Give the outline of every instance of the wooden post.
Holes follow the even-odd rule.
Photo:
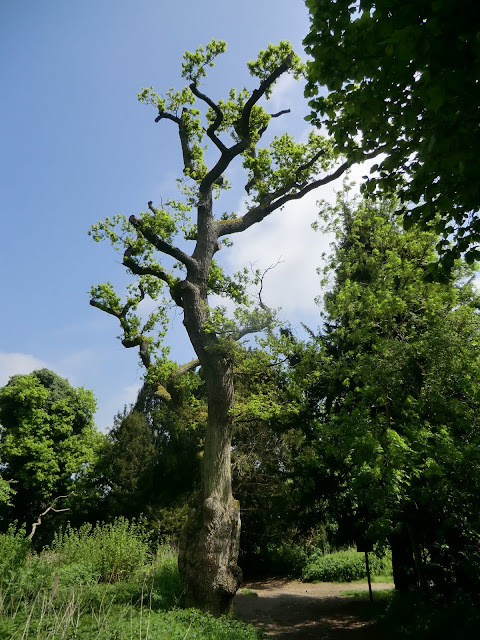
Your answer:
[[[365,551],[365,558],[367,575],[369,591],[370,602],[373,602],[373,595],[371,583],[370,569],[369,564],[368,553],[369,552]]]

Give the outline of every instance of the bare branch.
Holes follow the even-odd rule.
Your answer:
[[[31,541],[35,533],[36,529],[42,522],[42,517],[45,516],[48,512],[52,511],[55,513],[63,512],[71,509],[69,508],[56,509],[55,506],[57,501],[63,498],[68,498],[72,493],[69,494],[58,496],[54,499],[50,506],[38,516],[38,518],[36,522],[32,524],[32,528],[31,533],[26,537]]]
[[[206,131],[208,136],[222,153],[226,152],[226,147],[220,139],[214,134],[224,119],[224,114],[218,105],[206,95],[200,91],[195,83],[191,83],[189,87],[193,94],[212,108],[216,115],[214,122],[210,125]]]
[[[264,279],[267,273],[275,268],[284,261],[280,257],[275,264],[271,265],[264,270],[262,274],[259,278],[260,287],[258,292],[259,304],[262,309],[271,313],[271,309],[263,303],[262,296],[263,287],[264,283]],[[250,266],[253,274],[253,265],[251,264]]]
[[[285,109],[273,114],[269,114],[271,118],[276,118],[288,113],[292,112],[291,111],[290,109]]]

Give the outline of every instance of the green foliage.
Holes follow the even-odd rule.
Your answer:
[[[183,610],[175,608],[181,603],[181,587],[178,574],[176,553],[167,545],[161,545],[154,555],[148,552],[146,536],[140,525],[119,520],[115,524],[90,528],[86,526],[76,531],[70,528],[58,536],[53,546],[38,555],[30,554],[30,545],[22,530],[16,532],[12,526],[6,534],[0,534],[0,638],[5,640],[15,637],[48,639],[76,637],[109,640],[121,638],[184,638],[188,636],[207,640],[253,640],[258,637],[253,628],[239,622],[213,618],[196,610]],[[97,583],[97,579],[116,580],[112,583]]]
[[[65,380],[50,371],[43,369],[28,375],[13,376],[5,387],[0,388],[0,460],[3,465],[2,477],[12,483],[15,493],[10,499],[12,506],[3,505],[1,515],[7,521],[12,518],[31,525],[52,501],[60,496],[67,496],[57,508],[79,508],[85,498],[86,484],[96,458],[96,453],[102,440],[93,423],[95,400],[92,393],[82,388],[74,388]]]
[[[18,573],[24,565],[31,550],[31,546],[30,542],[26,537],[24,529],[16,530],[15,525],[10,525],[5,533],[0,533],[0,588],[9,583],[14,575]]]
[[[0,476],[0,504],[3,503],[11,507],[11,499],[15,492],[13,488],[9,482]]]
[[[364,553],[357,552],[355,548],[342,551],[338,551],[330,554],[325,554],[318,552],[312,554],[303,570],[302,579],[309,582],[350,582],[368,577],[367,576],[365,557]],[[371,576],[384,575],[392,575],[391,555],[386,555],[379,557],[375,554],[369,553],[369,564]]]
[[[215,58],[226,51],[226,42],[221,40],[217,41],[213,39],[207,44],[205,50],[201,45],[194,53],[186,52],[183,57],[184,61],[182,64],[182,76],[191,82],[198,83],[199,79],[206,76],[205,66],[213,67]]]
[[[325,335],[318,341],[323,354],[318,361],[322,371],[315,390],[316,433],[322,447],[316,447],[324,469],[336,475],[337,502],[355,539],[360,535],[374,541],[395,540],[407,526],[409,538],[424,550],[428,577],[441,589],[454,584],[474,590],[479,559],[477,543],[480,524],[477,515],[478,489],[480,485],[478,447],[480,441],[479,414],[480,332],[477,291],[472,285],[472,272],[459,263],[455,280],[447,284],[426,281],[424,274],[434,252],[434,234],[401,229],[396,221],[395,200],[374,205],[365,201],[350,204],[343,195],[337,207],[324,209],[331,228],[337,233],[333,254],[326,267],[326,275],[333,273],[332,287],[324,301]]]
[[[156,455],[153,432],[145,417],[137,411],[125,412],[116,416],[114,420],[114,426],[107,436],[104,447],[100,453],[97,469],[102,490],[105,496],[103,502],[103,510],[111,516],[122,515],[128,517],[138,516],[147,506],[151,500],[152,487]]]
[[[378,630],[384,637],[413,638],[417,640],[433,640],[439,638],[447,640],[454,640],[459,637],[471,640],[477,638],[480,619],[477,602],[459,594],[446,602],[432,593],[427,597],[417,592],[413,593],[401,593],[394,591],[387,600],[386,605],[376,612],[374,617]]]
[[[72,529],[69,524],[64,531],[57,532],[50,548],[51,552],[57,555],[61,562],[61,566],[66,565],[70,573],[77,571],[82,575],[90,575],[94,581],[113,582],[131,577],[138,569],[146,564],[149,557],[149,538],[142,523],[119,518],[111,524],[95,525],[84,524],[78,529]]]
[[[286,41],[282,41],[277,45],[269,44],[266,50],[261,50],[258,55],[257,59],[248,63],[247,65],[252,76],[258,77],[262,81],[268,78],[287,58],[291,57],[292,73],[297,80],[304,74],[305,68],[298,55],[294,52],[290,43]],[[270,92],[266,93],[267,99],[270,95]]]
[[[342,152],[356,160],[360,151],[370,151],[383,147],[388,156],[371,170],[380,172],[366,184],[366,192],[387,195],[399,189],[406,226],[416,221],[423,228],[431,228],[432,223],[443,238],[437,245],[445,270],[450,271],[456,258],[466,250],[468,260],[477,260],[480,225],[476,212],[480,209],[476,172],[476,161],[480,147],[478,67],[480,63],[480,41],[478,35],[478,7],[469,0],[340,0],[334,3],[329,0],[306,0],[312,19],[311,30],[304,42],[313,59],[308,65],[308,82],[306,94],[314,111],[309,119],[325,124]],[[327,85],[329,95],[320,95],[320,85]]]

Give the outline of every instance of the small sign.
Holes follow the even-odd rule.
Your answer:
[[[372,542],[368,540],[361,540],[357,541],[357,552],[372,552],[373,550],[373,542]]]

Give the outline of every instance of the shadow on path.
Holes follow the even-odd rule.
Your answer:
[[[365,590],[367,585],[350,585],[331,583],[308,584],[296,581],[276,580],[269,580],[264,582],[249,583],[243,587],[254,592],[259,596],[240,592],[235,596],[234,605],[235,613],[242,620],[265,630],[267,638],[275,638],[279,640],[308,640],[312,639],[333,640],[385,640],[383,636],[368,619],[369,602],[360,597],[347,597],[341,592]],[[374,589],[392,588],[389,584],[375,584]]]

